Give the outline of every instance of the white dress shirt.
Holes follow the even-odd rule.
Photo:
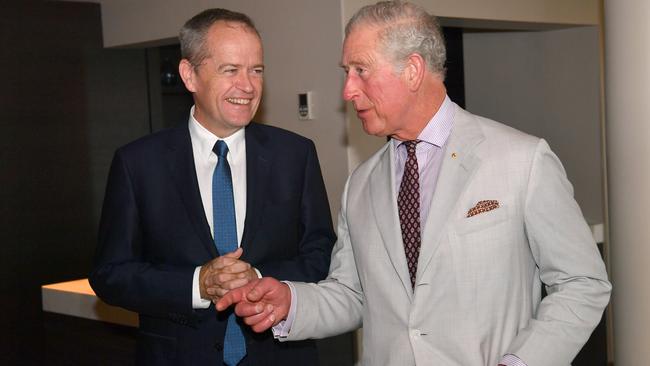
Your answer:
[[[212,197],[212,176],[218,160],[217,156],[212,150],[217,140],[225,140],[229,150],[227,158],[231,171],[233,190],[238,247],[241,243],[246,215],[246,161],[245,128],[241,129],[226,138],[222,138],[213,134],[200,124],[194,117],[194,106],[190,110],[189,127],[193,156],[199,189],[206,218],[211,230],[211,234],[214,236]],[[193,281],[193,291],[192,298],[193,308],[208,308],[211,302],[200,297],[199,278],[200,266],[195,269]]]
[[[420,142],[416,147],[416,157],[418,164],[420,191],[420,217],[422,232],[426,224],[430,206],[437,182],[438,176],[442,162],[443,149],[450,134],[453,126],[457,106],[447,95],[439,109],[421,132],[417,138]],[[398,196],[401,183],[407,158],[406,146],[403,146],[403,141],[392,139],[391,143],[395,153],[395,184],[394,188],[396,197]]]

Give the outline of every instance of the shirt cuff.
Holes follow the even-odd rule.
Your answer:
[[[212,301],[203,299],[200,295],[199,278],[200,271],[201,267],[200,266],[195,269],[193,277],[192,290],[192,305],[193,309],[205,309],[209,307]]]
[[[509,366],[527,366],[523,361],[516,356],[512,354],[505,354],[499,363],[500,365]]]
[[[282,321],[273,327],[272,326],[272,331],[275,339],[282,340],[288,336],[295,318],[297,305],[297,299],[295,295],[295,290],[294,286],[291,282],[287,281],[281,281],[289,286],[291,293],[291,299],[289,312],[287,316],[287,319]]]

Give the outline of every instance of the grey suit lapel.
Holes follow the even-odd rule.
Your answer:
[[[381,156],[378,163],[372,172],[369,181],[371,200],[371,204],[373,208],[373,213],[379,229],[379,231],[390,259],[396,272],[402,283],[406,293],[410,300],[412,300],[412,288],[408,271],[408,267],[405,256],[398,215],[397,200],[394,188],[394,154],[392,145],[389,141],[384,148],[385,150]]]
[[[474,154],[474,148],[485,138],[474,117],[469,113],[459,108],[456,113],[454,126],[444,151],[443,159],[435,191],[432,200],[427,220],[423,228],[422,243],[418,265],[416,285],[428,283],[429,277],[422,275],[427,269],[433,256],[440,245],[441,237],[460,195],[464,191],[466,184],[480,164],[480,158]]]

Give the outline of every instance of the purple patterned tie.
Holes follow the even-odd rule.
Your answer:
[[[415,284],[416,274],[421,241],[420,216],[420,190],[418,164],[416,156],[416,146],[419,140],[407,141],[403,143],[408,151],[398,197],[398,206],[400,222],[405,253],[408,265],[411,283],[414,288]]]

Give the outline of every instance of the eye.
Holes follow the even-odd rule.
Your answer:
[[[254,74],[262,76],[264,72],[264,69],[262,68],[254,68],[253,71]]]
[[[366,69],[365,69],[361,67],[355,67],[355,71],[358,75],[362,76],[365,72],[366,74]]]
[[[223,72],[226,74],[233,74],[237,72],[237,69],[233,67],[230,67],[223,69]]]

